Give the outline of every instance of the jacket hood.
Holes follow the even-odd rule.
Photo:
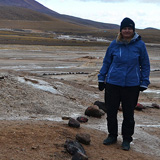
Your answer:
[[[119,44],[127,44],[132,43],[136,41],[141,39],[141,36],[137,33],[135,31],[133,38],[132,39],[127,41],[123,39],[121,33],[119,33],[116,39],[116,42]]]

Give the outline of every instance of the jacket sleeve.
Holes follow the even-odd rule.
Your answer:
[[[145,44],[143,42],[143,45],[141,49],[143,50],[141,50],[140,63],[140,75],[141,73],[140,81],[140,86],[146,88],[147,88],[150,83],[149,79],[150,71],[150,65],[149,58],[146,48]]]
[[[112,60],[111,49],[112,51],[111,47],[112,49],[111,45],[110,45],[107,50],[105,56],[103,60],[103,64],[101,69],[100,70],[99,74],[98,75],[98,82],[105,82],[106,76],[108,72],[110,66],[112,62]]]

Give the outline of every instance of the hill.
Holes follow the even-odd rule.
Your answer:
[[[93,27],[103,29],[118,29],[119,27],[118,25],[106,23],[97,22],[85,19],[75,17],[66,15],[63,15],[51,10],[34,0],[0,0],[0,6],[14,6],[18,7],[27,8],[44,14],[44,13],[53,17],[56,18],[60,19],[60,20],[75,24],[88,26],[89,27]]]
[[[76,30],[80,32],[83,31],[83,32],[87,31],[91,31],[96,29],[97,28],[83,26],[81,25],[70,23],[48,15],[35,11],[31,9],[20,7],[8,5],[9,6],[5,5],[2,8],[1,6],[0,14],[1,25],[0,26],[1,29],[5,28],[10,29],[30,29],[46,31],[63,32],[72,32],[76,31]],[[7,0],[3,0],[5,1]],[[2,4],[0,3],[2,5],[4,2]]]
[[[0,13],[0,20],[21,20],[36,21],[53,21],[53,18],[47,15],[40,13],[37,12],[30,9],[23,8],[10,6],[3,6],[2,8],[1,6]]]

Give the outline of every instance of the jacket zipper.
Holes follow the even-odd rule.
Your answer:
[[[120,49],[120,58],[121,56],[121,47]]]
[[[109,82],[111,72],[112,72],[113,67],[112,67],[109,73],[108,80]]]
[[[139,77],[138,72],[136,67],[136,73],[138,80],[138,84],[139,82]]]

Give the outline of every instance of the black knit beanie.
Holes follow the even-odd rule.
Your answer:
[[[123,19],[120,26],[120,33],[122,29],[126,27],[131,27],[135,33],[135,23],[133,22],[134,21],[127,17]]]

